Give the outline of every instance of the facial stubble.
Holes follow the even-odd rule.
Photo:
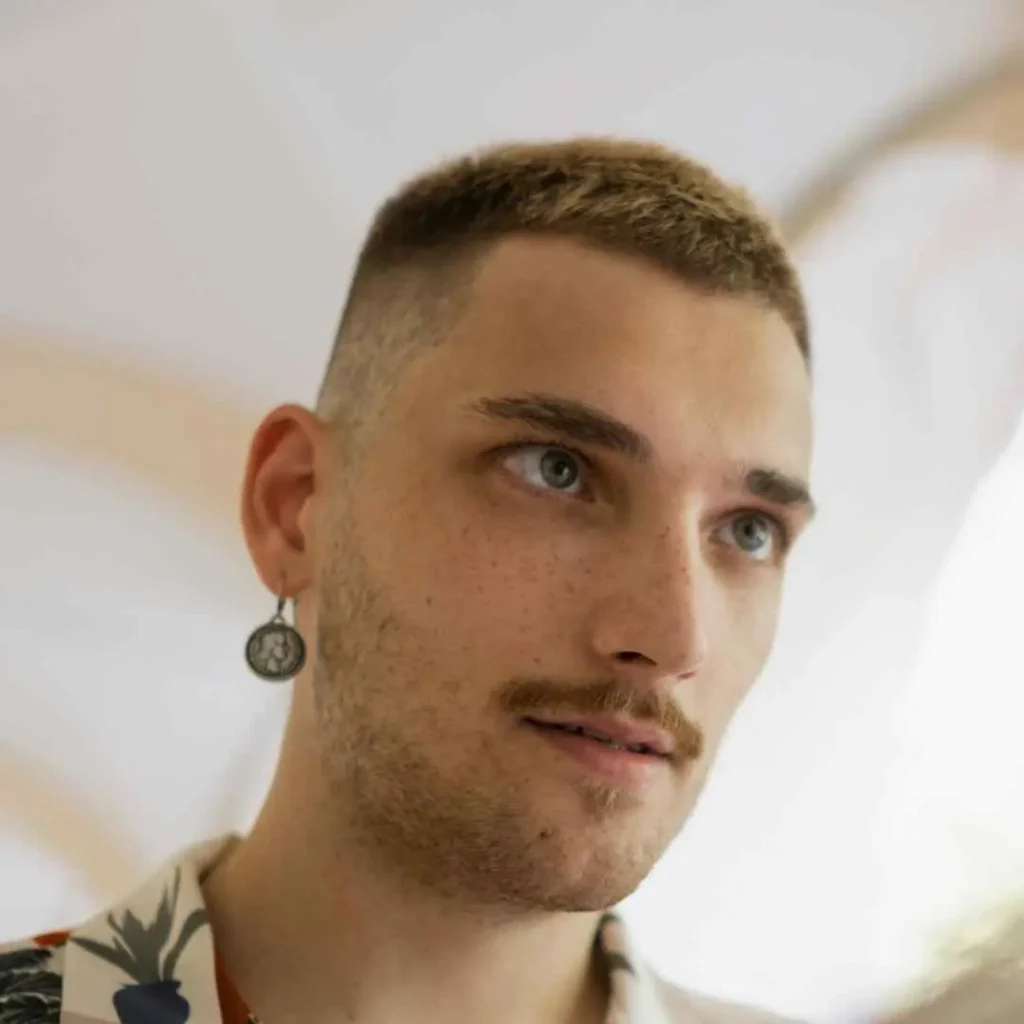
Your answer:
[[[637,798],[605,785],[580,781],[577,792],[590,826],[575,834],[566,823],[546,817],[530,801],[535,788],[513,772],[502,758],[502,737],[453,734],[453,727],[480,713],[479,692],[452,681],[452,664],[441,661],[453,649],[436,632],[401,616],[360,549],[357,520],[348,510],[333,516],[330,547],[317,583],[318,613],[313,687],[320,759],[330,797],[328,810],[339,847],[355,846],[364,862],[390,872],[399,884],[413,886],[443,900],[514,911],[590,911],[610,908],[635,889],[656,861],[675,829],[644,840],[615,833],[624,826],[616,820]],[[467,716],[466,698],[478,699]]]

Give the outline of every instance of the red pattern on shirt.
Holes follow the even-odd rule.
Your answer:
[[[220,956],[215,954],[215,964],[216,982],[223,1024],[248,1024],[252,1016],[249,1010],[227,972]]]

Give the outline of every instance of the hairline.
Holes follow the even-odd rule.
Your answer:
[[[414,306],[424,330],[416,330],[416,337],[397,336],[383,347],[399,354],[401,360],[443,344],[455,324],[463,317],[472,298],[474,286],[499,247],[515,239],[557,238],[611,256],[628,260],[659,271],[700,296],[732,298],[753,303],[782,317],[809,373],[812,365],[807,345],[784,308],[759,288],[731,288],[700,280],[640,249],[612,242],[571,230],[522,228],[459,239],[433,247],[423,247],[403,253],[391,253],[370,259],[357,269],[336,335],[320,395],[328,390],[348,335],[352,332],[354,323],[367,313],[382,324],[388,317],[387,305],[373,300],[387,297],[392,285],[395,297],[408,285],[404,313]],[[440,298],[440,308],[429,309],[423,298],[423,285],[437,282],[443,285],[428,297],[431,304]],[[383,294],[373,295],[377,288]]]

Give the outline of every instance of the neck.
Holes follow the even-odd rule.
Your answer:
[[[331,827],[338,816],[322,813],[311,777],[282,787],[280,776],[252,832],[203,884],[219,955],[246,1003],[267,1024],[358,1021],[362,1024],[411,1024],[425,1019],[460,1024],[484,1020],[498,1024],[599,1024],[604,1020],[608,996],[606,969],[594,947],[599,914],[528,914],[499,909],[458,906],[390,877],[363,851],[347,848]]]

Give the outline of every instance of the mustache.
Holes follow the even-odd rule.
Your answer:
[[[648,690],[639,690],[618,680],[610,679],[584,684],[565,684],[539,679],[517,679],[509,682],[498,694],[502,710],[520,717],[542,710],[548,712],[623,716],[661,728],[677,742],[677,757],[696,760],[704,750],[704,734],[674,703]]]

